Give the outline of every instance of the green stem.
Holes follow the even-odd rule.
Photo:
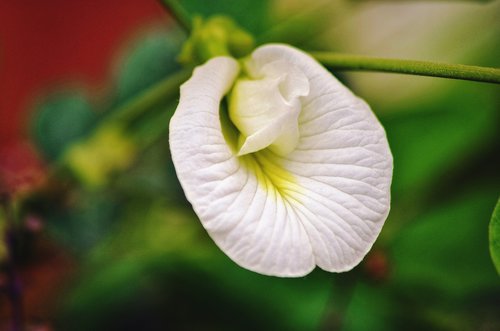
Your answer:
[[[448,78],[484,82],[495,83],[500,84],[500,69],[496,68],[473,66],[457,64],[449,64],[423,61],[382,58],[356,55],[325,52],[310,52],[311,55],[328,68],[338,70],[349,70],[372,71],[387,72],[425,76]]]
[[[175,96],[179,91],[179,86],[188,79],[191,73],[190,69],[184,69],[172,75],[147,89],[129,102],[112,113],[104,119],[104,122],[111,121],[123,121],[125,122],[130,121],[137,116],[161,102]]]
[[[179,91],[179,86],[188,79],[192,72],[192,69],[183,69],[150,87],[128,102],[124,105],[113,111],[108,115],[104,117],[100,123],[94,129],[95,132],[107,125],[121,124],[127,126],[136,121],[143,115],[157,106],[169,101],[173,102],[178,95]],[[132,133],[132,139],[137,138],[141,147],[145,147],[151,142],[155,140],[161,133],[159,128],[152,132],[151,137],[145,134],[146,137],[142,137],[140,133],[137,135]],[[58,172],[65,169],[67,165],[66,153],[65,153],[52,165],[57,177]],[[164,128],[168,128],[169,118],[173,112],[168,108],[166,114],[160,119],[166,122]],[[76,144],[83,142],[91,138],[94,133],[89,133],[91,134],[81,138]],[[71,149],[73,144],[67,148]]]
[[[180,3],[178,0],[160,0],[160,2],[171,14],[177,21],[186,31],[186,32],[190,33],[192,29],[192,23],[190,15]]]
[[[164,135],[168,131],[170,120],[176,108],[178,102],[174,102],[165,105],[164,109],[161,113],[154,114],[138,127],[131,135],[137,143],[141,150],[143,150],[150,146],[156,141]]]
[[[306,10],[296,14],[287,17],[285,20],[275,23],[259,36],[257,38],[258,44],[262,44],[275,42],[286,43],[296,45],[303,45],[312,40],[312,37],[316,35],[325,28],[326,24],[330,23],[330,18],[320,14],[325,12],[325,3],[322,4],[311,6]]]

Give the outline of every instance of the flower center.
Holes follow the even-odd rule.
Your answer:
[[[229,98],[229,117],[240,133],[238,145],[238,155],[243,155],[251,153],[267,148],[279,155],[286,155],[293,151],[298,143],[299,137],[298,118],[302,107],[300,98],[309,95],[309,82],[306,76],[297,66],[284,60],[280,60],[262,64],[258,64],[251,58],[245,62],[245,71],[247,75],[238,79],[235,83]]]

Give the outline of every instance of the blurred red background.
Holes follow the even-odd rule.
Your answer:
[[[106,85],[110,79],[111,65],[117,51],[141,26],[165,22],[168,18],[163,8],[154,0],[143,1],[139,0],[75,1],[57,0],[1,0],[0,5],[0,193],[21,191],[43,178],[44,171],[43,166],[29,140],[29,123],[31,109],[37,97],[66,82],[76,82],[94,90]],[[25,312],[31,316],[46,316],[46,299],[68,273],[72,265],[67,256],[58,253],[42,239],[39,249],[41,253],[39,263],[33,263],[20,269],[23,276],[26,295],[23,303]],[[9,312],[3,296],[0,301],[0,320],[5,321]]]
[[[25,173],[39,167],[36,157],[28,142],[28,125],[30,109],[38,95],[55,85],[70,81],[94,88],[105,85],[116,49],[130,37],[137,28],[146,24],[164,21],[168,18],[160,4],[154,0],[143,1],[139,0],[76,1],[56,0],[39,1],[35,0],[1,0],[0,5],[0,180],[7,181],[7,187],[14,185],[12,175]]]

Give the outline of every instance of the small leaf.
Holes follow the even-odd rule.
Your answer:
[[[127,100],[134,97],[138,93],[172,73],[180,67],[176,60],[176,58],[179,52],[184,36],[178,29],[172,28],[167,32],[163,31],[154,31],[142,36],[136,42],[132,44],[131,49],[123,57],[119,66],[120,70],[117,77],[116,90],[116,103],[120,104]]]
[[[36,107],[34,115],[32,133],[35,143],[47,159],[55,161],[69,145],[87,134],[93,126],[97,119],[97,115],[93,110],[91,105],[85,93],[79,90],[58,93],[50,96]]]
[[[489,226],[489,233],[490,251],[491,257],[496,268],[498,273],[500,274],[500,198],[495,207]]]

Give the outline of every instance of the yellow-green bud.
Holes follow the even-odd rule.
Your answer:
[[[72,145],[65,153],[64,158],[66,163],[83,184],[90,188],[94,188],[101,187],[108,182],[110,175],[117,171],[123,170],[129,166],[135,157],[136,151],[136,147],[132,140],[127,137],[120,126],[116,125],[107,125],[98,129],[92,136],[85,140]]]
[[[193,19],[193,29],[191,35],[185,43],[179,56],[179,60],[182,64],[189,65],[197,65],[205,62],[213,57],[227,55],[225,56],[241,57],[250,53],[253,49],[255,44],[252,35],[240,27],[230,18],[226,16],[214,16],[205,20],[198,16]]]

